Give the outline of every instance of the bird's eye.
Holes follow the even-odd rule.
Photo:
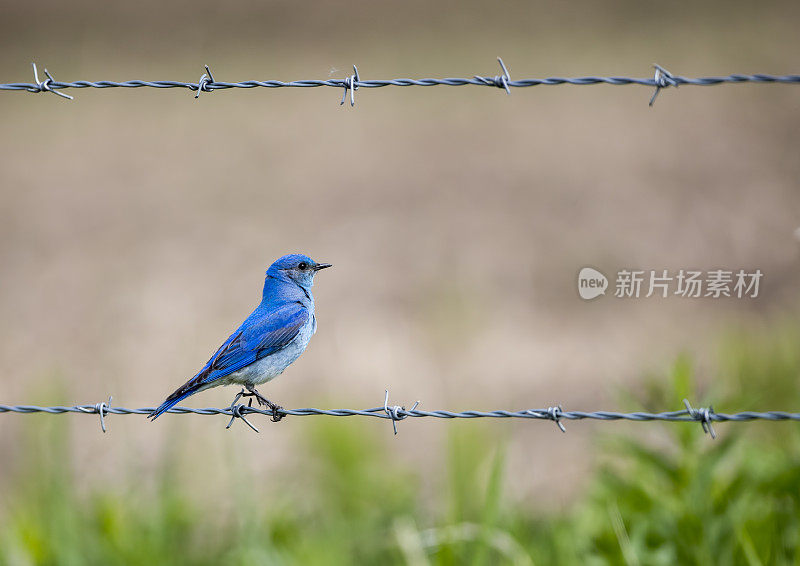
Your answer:
[[[300,262],[298,266],[299,269],[301,270],[305,270],[308,268],[308,264],[305,262]]]

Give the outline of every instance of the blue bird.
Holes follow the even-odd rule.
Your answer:
[[[315,303],[311,290],[316,272],[332,266],[325,263],[318,263],[303,254],[289,254],[278,259],[267,269],[261,302],[234,333],[229,337],[196,375],[166,398],[164,402],[149,415],[154,420],[182,400],[196,393],[212,387],[235,384],[243,386],[240,396],[255,397],[259,403],[271,408],[274,420],[280,420],[279,411],[281,407],[264,398],[254,387],[271,380],[280,374],[303,353],[316,330]]]

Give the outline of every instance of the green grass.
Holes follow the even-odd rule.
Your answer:
[[[437,477],[429,478],[393,457],[362,422],[309,419],[304,435],[305,464],[291,473],[303,489],[264,491],[258,499],[242,489],[234,512],[204,508],[182,484],[179,461],[166,459],[159,470],[146,472],[152,485],[140,486],[135,480],[86,489],[72,474],[71,453],[62,420],[45,418],[30,434],[25,461],[18,462],[0,519],[0,564],[140,564],[146,562],[196,564],[520,564],[735,565],[800,564],[800,428],[794,423],[717,424],[718,440],[711,441],[697,424],[653,424],[624,427],[622,433],[603,435],[597,446],[599,462],[585,491],[569,509],[559,513],[547,512],[534,501],[514,501],[503,488],[514,479],[505,473],[504,447],[490,433],[497,429],[475,422],[451,423],[446,462]],[[705,394],[697,390],[691,359],[680,355],[667,373],[651,376],[635,402],[629,394],[626,408],[673,409],[686,396],[698,406],[713,398],[719,411],[774,409],[797,410],[800,405],[800,334],[794,326],[777,330],[741,333],[725,340],[718,369]],[[236,478],[220,479],[248,486],[259,483],[234,471]],[[432,485],[435,503],[421,494]]]

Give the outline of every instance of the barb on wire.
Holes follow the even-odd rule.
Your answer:
[[[673,86],[676,88],[679,86],[674,77],[670,72],[657,64],[652,65],[655,70],[654,74],[655,90],[649,102],[649,106],[652,107],[661,89]]]
[[[389,392],[387,388],[385,391],[385,397],[383,409],[392,421],[394,435],[397,435],[397,431],[396,422],[405,419],[411,413],[413,413],[418,406],[420,401],[415,402],[410,411],[407,412],[404,406],[388,406]]]
[[[560,416],[562,412],[562,408],[560,405],[555,407],[548,407],[547,411],[549,418],[555,422],[555,423],[563,433],[566,433],[566,430],[563,424],[561,423]]]
[[[515,418],[553,421],[564,432],[563,420],[582,420],[648,422],[700,422],[705,433],[716,439],[713,422],[745,422],[757,420],[772,421],[791,421],[800,422],[800,413],[776,411],[758,412],[748,411],[730,414],[718,413],[711,407],[694,409],[686,399],[683,410],[659,413],[637,412],[626,413],[606,411],[564,411],[560,406],[551,406],[546,409],[498,410],[487,411],[469,410],[458,412],[443,410],[420,410],[418,401],[409,409],[399,406],[390,406],[387,389],[383,405],[368,409],[328,409],[306,408],[277,410],[281,416],[300,416],[369,417],[391,420],[395,434],[397,433],[396,422],[408,417],[448,419],[499,418]],[[148,415],[155,409],[151,407],[135,409],[111,406],[111,397],[107,403],[67,406],[0,405],[0,413],[31,414],[35,413],[58,414],[75,413],[100,415],[101,427],[105,433],[104,417],[110,414],[121,415],[131,414]],[[237,395],[229,408],[193,408],[177,406],[166,411],[173,414],[224,415],[231,418],[226,428],[230,428],[235,419],[240,418],[254,431],[259,432],[245,417],[251,414],[259,414],[274,418],[275,412],[272,408],[263,409],[238,403],[242,395]]]
[[[104,418],[105,414],[107,414],[111,404],[112,398],[110,395],[107,403],[103,402],[95,404],[94,406],[90,408],[86,406],[77,407],[81,412],[91,414],[99,414],[100,420],[100,424],[102,432],[106,433],[107,431]]]
[[[205,65],[206,73],[203,74],[199,80],[197,86],[197,90],[196,94],[194,98],[197,99],[199,98],[201,92],[213,92],[212,88],[209,87],[215,82],[212,74],[210,70],[208,65]]]
[[[562,405],[548,407],[546,410],[535,409],[531,409],[527,411],[531,418],[552,420],[564,434],[566,430],[561,420],[563,413]]]
[[[248,405],[239,404],[238,401],[245,394],[245,390],[243,388],[235,397],[229,408],[231,412],[231,419],[225,429],[230,429],[235,419],[239,418],[250,428],[257,433],[260,433],[259,429],[249,422],[242,411],[244,407],[252,408],[252,396],[248,401]]]
[[[305,88],[328,87],[345,89],[339,105],[343,105],[349,94],[351,107],[355,105],[355,91],[362,88],[425,86],[461,86],[470,85],[502,88],[510,95],[511,89],[539,86],[610,84],[608,85],[637,85],[656,88],[650,100],[650,107],[662,89],[681,85],[710,86],[728,83],[767,83],[800,84],[800,75],[737,74],[692,78],[674,75],[657,64],[652,78],[645,78],[589,76],[568,78],[561,77],[537,78],[512,80],[503,59],[497,58],[503,73],[492,78],[476,75],[471,78],[430,78],[412,79],[406,78],[361,80],[357,67],[353,66],[353,74],[344,78],[310,79],[289,81],[271,80],[248,80],[240,82],[216,82],[208,67],[198,82],[129,80],[125,81],[85,81],[63,82],[57,81],[45,70],[46,80],[40,81],[34,64],[34,83],[0,83],[0,90],[11,91],[25,91],[34,93],[49,92],[65,98],[73,98],[61,91],[65,89],[96,88],[102,89],[113,88],[181,88],[196,91],[195,98],[199,97],[200,92],[238,88],[248,89],[257,88]]]
[[[355,102],[354,95],[355,97],[355,92],[359,87],[359,83],[360,79],[358,70],[355,64],[353,65],[354,73],[342,81],[342,86],[344,87],[344,91],[340,105],[344,105],[348,92],[350,93],[350,104],[352,108]]]
[[[695,420],[699,421],[703,428],[704,433],[709,434],[713,440],[717,437],[712,425],[712,417],[714,413],[713,405],[706,408],[694,409],[686,398],[683,402],[689,415]]]
[[[36,93],[45,92],[50,92],[66,99],[73,100],[72,96],[66,94],[52,89],[51,85],[55,82],[52,76],[45,67],[44,72],[46,78],[44,81],[40,81],[37,67],[34,61],[32,65],[34,76],[35,84],[29,85],[28,91]]]
[[[491,86],[495,86],[499,88],[503,88],[509,96],[511,92],[508,84],[511,80],[509,72],[504,63],[502,58],[498,57],[497,59],[503,71],[503,74],[492,78],[475,75],[474,78],[484,84]]]

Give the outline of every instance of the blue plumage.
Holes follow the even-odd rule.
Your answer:
[[[150,418],[155,419],[185,398],[203,390],[220,385],[240,384],[250,392],[245,395],[255,396],[259,402],[272,408],[274,413],[277,406],[265,399],[255,390],[255,386],[267,382],[281,373],[302,354],[316,329],[315,304],[311,290],[315,273],[331,265],[316,262],[307,256],[299,254],[290,254],[279,259],[267,270],[261,302],[236,331],[230,336],[197,374],[174,392],[156,409],[151,413]]]

